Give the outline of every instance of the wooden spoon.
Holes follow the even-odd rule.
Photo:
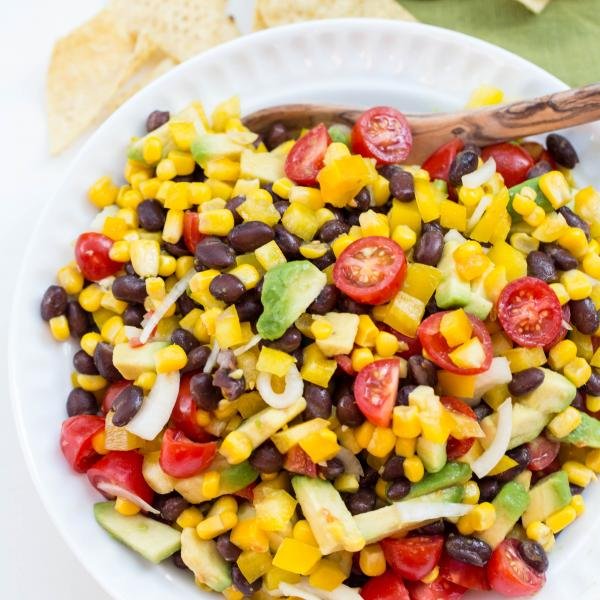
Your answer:
[[[420,163],[437,148],[457,136],[468,142],[481,146],[588,123],[600,119],[600,83],[597,83],[528,100],[470,110],[447,113],[406,115],[411,127],[413,136],[413,148],[407,162]],[[293,130],[310,127],[322,122],[326,124],[339,123],[351,126],[363,111],[356,108],[337,105],[305,104],[290,104],[270,107],[247,115],[242,121],[249,129],[258,133],[266,132],[273,123],[281,123]]]

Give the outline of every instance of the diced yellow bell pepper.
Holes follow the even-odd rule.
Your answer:
[[[390,230],[387,217],[383,214],[374,212],[373,210],[368,210],[359,215],[359,221],[363,236],[365,237],[370,236],[378,236],[389,237],[390,233]]]
[[[390,228],[393,232],[399,225],[406,225],[412,229],[417,235],[420,234],[422,221],[421,216],[416,201],[408,202],[400,202],[399,200],[393,199],[392,208],[388,214],[388,218],[390,223]]]
[[[462,232],[466,230],[467,220],[467,215],[466,206],[457,203],[449,200],[443,200],[440,207],[440,222],[441,226],[450,229],[455,229]]]
[[[375,181],[377,173],[370,163],[358,154],[339,158],[322,168],[317,176],[317,180],[320,185],[323,201],[337,207],[344,207],[354,198],[363,187]]]
[[[471,375],[461,375],[441,370],[438,373],[438,380],[442,393],[446,395],[468,398],[472,398],[475,388],[475,376]]]
[[[390,303],[383,322],[401,333],[410,337],[415,337],[417,329],[423,316],[425,309],[425,303],[421,300],[402,291],[400,291]]]
[[[237,559],[236,563],[245,579],[250,583],[254,582],[268,572],[272,565],[272,558],[270,553],[268,552],[259,553],[251,551],[243,551]]]
[[[549,213],[541,224],[532,232],[532,236],[541,242],[548,243],[553,242],[559,239],[568,231],[569,227],[564,217],[558,213]]]
[[[527,264],[525,256],[520,252],[505,242],[497,242],[492,247],[486,256],[497,266],[505,267],[506,277],[508,282],[527,275]]]
[[[471,338],[472,330],[472,324],[463,309],[458,309],[453,311],[445,313],[440,323],[440,332],[450,347],[458,346],[466,342]]]
[[[594,239],[600,236],[600,194],[595,188],[589,186],[580,190],[575,196],[575,212],[591,225],[591,234]]]
[[[337,437],[335,433],[328,429],[322,429],[308,435],[299,442],[300,447],[308,454],[313,462],[317,463],[329,460],[335,456],[341,448],[337,442]]]
[[[261,349],[256,367],[258,371],[270,373],[279,377],[285,377],[290,368],[295,362],[295,358],[291,355],[285,352],[265,346],[264,345]]]
[[[511,372],[516,373],[532,367],[542,367],[546,362],[546,356],[542,347],[525,348],[521,347],[509,349],[505,354],[505,357],[509,360]]]
[[[284,570],[303,575],[307,575],[313,568],[321,558],[321,551],[316,547],[292,538],[285,538],[273,558],[273,565]]]
[[[303,379],[321,387],[326,387],[337,368],[337,362],[326,358],[316,344],[311,344],[304,349],[303,356],[303,365],[301,369],[301,375]]]
[[[215,337],[221,348],[225,349],[242,343],[242,333],[239,319],[235,305],[232,305],[227,308],[218,314],[215,320]]]
[[[499,222],[503,217],[509,202],[509,195],[507,187],[503,186],[498,193],[495,194],[492,201],[486,209],[482,217],[470,233],[470,237],[475,240],[482,242],[489,242],[494,234]]]
[[[441,271],[434,267],[420,263],[409,263],[405,280],[402,289],[403,292],[421,301],[426,304],[428,302],[435,291],[443,276]]]
[[[292,518],[295,512],[297,501],[288,493],[282,489],[263,488],[260,485],[255,491],[253,503],[256,510],[258,524],[264,531],[281,531],[285,528]]]
[[[430,222],[439,218],[440,216],[440,200],[435,188],[431,182],[420,179],[415,179],[414,182],[416,203],[423,222]]]
[[[539,180],[539,186],[544,195],[550,202],[554,209],[558,209],[568,203],[571,199],[571,191],[568,183],[564,175],[559,171],[554,170],[546,173],[541,176]]]

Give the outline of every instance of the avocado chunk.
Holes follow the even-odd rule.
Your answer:
[[[462,242],[457,240],[452,239],[445,242],[442,257],[437,267],[442,273],[443,277],[436,290],[435,298],[437,304],[440,308],[463,307],[467,305],[471,299],[471,287],[469,282],[465,281],[459,277],[453,255],[455,250],[460,246]]]
[[[493,306],[493,303],[487,299],[481,294],[472,291],[469,301],[464,307],[464,311],[484,321],[488,316]]]
[[[221,592],[232,584],[231,567],[222,557],[217,549],[216,544],[213,540],[200,540],[194,528],[184,528],[181,534],[181,557],[186,566],[193,572],[197,581],[204,584],[217,592]]]
[[[559,413],[569,406],[575,397],[576,393],[576,387],[565,377],[559,373],[545,368],[540,369],[544,374],[544,380],[536,389],[529,393],[518,397],[518,402],[522,405],[539,411],[545,413]]]
[[[115,367],[126,380],[135,380],[140,375],[145,372],[155,370],[155,366],[154,353],[167,346],[169,342],[151,342],[139,347],[132,347],[128,342],[115,344],[113,355],[113,363]]]
[[[327,283],[327,276],[313,264],[305,260],[282,263],[266,272],[264,278],[261,299],[263,307],[263,312],[257,322],[257,331],[264,339],[271,340],[278,339],[286,331],[317,297]]]
[[[328,132],[332,142],[342,143],[350,147],[351,139],[351,129],[347,125],[339,124],[333,124],[328,128]]]
[[[597,419],[592,417],[585,413],[581,412],[581,423],[577,428],[565,437],[560,439],[561,442],[567,443],[579,447],[600,448],[600,421]]]
[[[317,339],[316,344],[324,355],[330,357],[340,354],[348,354],[352,351],[359,324],[359,315],[351,313],[343,313],[331,312],[321,316],[315,315],[315,320],[323,320],[329,323],[333,329],[331,334],[326,338],[321,340]]]
[[[534,521],[543,521],[552,514],[568,505],[572,499],[567,473],[561,470],[554,473],[542,479],[530,489],[529,493],[530,497],[530,503],[522,518],[524,528]]]
[[[540,434],[552,418],[552,414],[546,414],[538,410],[527,407],[517,402],[512,405],[512,423],[511,436],[508,448],[509,450],[534,439]],[[493,413],[482,420],[480,424],[485,434],[485,438],[481,440],[482,445],[487,448],[496,435],[498,413]]]
[[[540,177],[535,177],[510,188],[509,189],[509,202],[507,208],[514,223],[522,220],[522,216],[513,209],[513,201],[515,196],[525,187],[529,187],[536,193],[535,202],[538,206],[541,206],[546,213],[550,212],[554,209],[551,204],[540,189],[539,182]]]
[[[248,179],[258,179],[263,183],[271,183],[285,176],[284,168],[285,155],[263,152],[259,153],[246,149],[241,152],[240,167],[240,177]]]
[[[365,541],[359,529],[339,493],[330,482],[324,480],[302,476],[297,476],[292,478],[292,484],[303,513],[310,525],[321,551],[325,555],[342,550],[357,552],[364,547]]]
[[[194,159],[202,168],[206,167],[208,161],[218,158],[239,158],[245,148],[243,144],[233,140],[229,134],[225,133],[202,133],[196,137],[191,146],[191,152]]]
[[[438,473],[445,465],[447,461],[446,447],[446,443],[440,443],[432,442],[421,436],[417,440],[416,452],[421,459],[427,472],[430,473]]]
[[[472,472],[470,466],[467,464],[455,462],[448,462],[439,472],[428,474],[420,481],[412,485],[409,493],[406,497],[406,499],[416,498],[452,486],[461,485],[465,483],[470,479]]]
[[[530,501],[529,494],[525,488],[519,483],[512,481],[503,486],[497,496],[493,499],[492,503],[496,511],[496,519],[492,527],[476,535],[490,545],[493,549],[502,542],[515,525],[528,506]]]
[[[114,502],[102,502],[94,504],[94,515],[98,524],[119,541],[125,544],[148,560],[157,564],[179,550],[181,546],[181,533],[172,527],[149,518],[141,514],[130,516],[123,516],[114,509]]]

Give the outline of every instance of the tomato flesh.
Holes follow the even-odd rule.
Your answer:
[[[102,403],[102,410],[105,415],[110,411],[114,402],[120,393],[126,388],[133,385],[131,381],[123,380],[111,384],[107,389],[103,398]]]
[[[316,184],[318,173],[323,166],[323,161],[327,148],[331,141],[328,131],[324,124],[319,124],[308,132],[295,143],[288,154],[284,166],[284,170],[287,177],[299,185],[312,186]]]
[[[352,363],[351,358],[347,355],[341,354],[339,355],[335,355],[334,358],[337,362],[338,368],[348,375],[353,376],[357,375],[353,367],[352,368]]]
[[[464,147],[464,143],[460,138],[456,138],[443,145],[431,154],[422,164],[422,168],[429,173],[431,179],[438,179],[448,181],[450,167],[456,156]]]
[[[171,415],[171,421],[175,428],[180,431],[191,440],[197,442],[204,442],[212,440],[212,436],[205,431],[197,422],[197,406],[190,390],[190,381],[193,374],[186,374],[181,379],[179,393]]]
[[[376,577],[371,577],[363,587],[360,592],[360,594],[364,600],[410,600],[408,592],[402,580],[393,571],[389,570],[383,574]]]
[[[161,446],[159,461],[161,468],[169,475],[176,478],[184,478],[191,477],[205,470],[212,462],[216,454],[217,446],[216,442],[198,443],[187,438],[184,433],[169,427],[164,433]]]
[[[61,450],[65,458],[69,464],[76,472],[85,473],[100,456],[94,449],[92,443],[94,436],[104,429],[105,423],[104,418],[94,415],[77,415],[69,418],[64,421],[61,428],[60,443]]]
[[[418,536],[401,539],[394,539],[390,538],[382,540],[381,544],[387,563],[397,575],[411,581],[418,581],[430,573],[438,563],[441,556],[444,543],[444,536]]]
[[[448,354],[452,351],[440,331],[440,325],[443,317],[449,310],[435,313],[423,320],[418,329],[418,336],[422,345],[428,356],[438,367],[457,374],[470,375],[481,373],[489,369],[493,356],[493,349],[490,335],[482,321],[471,315],[467,315],[472,324],[473,334],[481,341],[485,356],[483,363],[479,367],[467,368],[461,368],[454,364]]]
[[[375,158],[378,165],[390,164],[403,162],[408,156],[412,148],[413,139],[411,130],[407,120],[403,113],[391,107],[379,106],[365,111],[358,119],[353,127],[351,135],[351,144],[353,152],[366,157]]]
[[[366,366],[359,371],[354,383],[354,394],[357,405],[366,418],[372,423],[378,426],[385,427],[389,426],[397,396],[400,371],[400,361],[394,358],[378,360]]]
[[[540,436],[527,444],[530,458],[528,465],[528,468],[532,471],[541,471],[549,467],[557,457],[560,449],[560,443],[551,441],[544,437]]]
[[[505,185],[509,188],[525,181],[529,171],[535,164],[533,159],[527,151],[518,145],[512,143],[505,142],[485,147],[482,151],[482,160],[487,161],[490,157],[494,158],[496,165],[496,170],[502,175]]]
[[[337,288],[357,302],[373,305],[383,304],[391,299],[400,289],[405,279],[407,268],[406,258],[402,249],[398,244],[388,238],[377,236],[370,236],[356,241],[349,245],[341,254],[335,264],[333,272],[334,282]]]
[[[183,237],[186,248],[191,252],[189,253],[194,254],[197,245],[205,236],[199,232],[199,214],[194,211],[187,211],[184,213],[183,232]]]
[[[448,459],[453,460],[462,456],[468,452],[474,444],[475,440],[474,438],[468,438],[460,440],[450,436],[447,441],[447,445],[446,450]],[[476,420],[477,420],[476,414],[474,412],[466,403],[456,398],[448,396],[442,396],[441,399],[442,404],[449,410],[465,415]]]
[[[473,565],[455,559],[447,555],[443,555],[440,567],[440,577],[445,579],[464,588],[475,590],[489,590],[490,588],[487,578],[486,568]]]
[[[427,584],[422,582],[412,583],[408,585],[411,600],[460,600],[464,595],[467,590],[463,587],[443,578],[439,577],[433,583]]]
[[[123,265],[112,260],[109,255],[110,250],[113,245],[113,241],[103,234],[92,232],[80,234],[75,245],[75,256],[78,267],[86,279],[93,281],[98,281],[112,275],[121,269]]]
[[[520,556],[518,552],[518,541],[514,539],[506,539],[494,550],[487,566],[487,574],[490,585],[493,590],[508,597],[527,596],[538,592],[545,584],[545,574],[537,572],[526,563]]]
[[[562,325],[562,312],[560,303],[555,293],[548,284],[536,278],[526,276],[512,281],[502,290],[497,303],[497,309],[499,321],[507,335],[516,343],[521,346],[528,347],[543,346],[553,341],[560,333]]]
[[[317,476],[317,466],[300,446],[294,445],[286,454],[284,464],[284,469],[291,472],[308,476],[313,478]]]

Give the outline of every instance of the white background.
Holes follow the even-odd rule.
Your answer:
[[[81,142],[57,158],[50,158],[47,147],[44,94],[46,70],[53,44],[60,37],[97,12],[105,3],[101,0],[0,0],[0,288],[0,402],[3,409],[0,415],[0,598],[7,600],[76,600],[107,600],[108,596],[87,573],[67,547],[44,511],[27,471],[17,439],[8,395],[6,353],[11,351],[6,344],[13,285],[29,232],[29,225],[34,222],[41,206],[52,197]],[[246,31],[252,0],[238,0],[233,3],[236,14],[244,13]],[[33,376],[44,365],[32,365]],[[48,436],[59,436],[56,431],[48,430]]]

